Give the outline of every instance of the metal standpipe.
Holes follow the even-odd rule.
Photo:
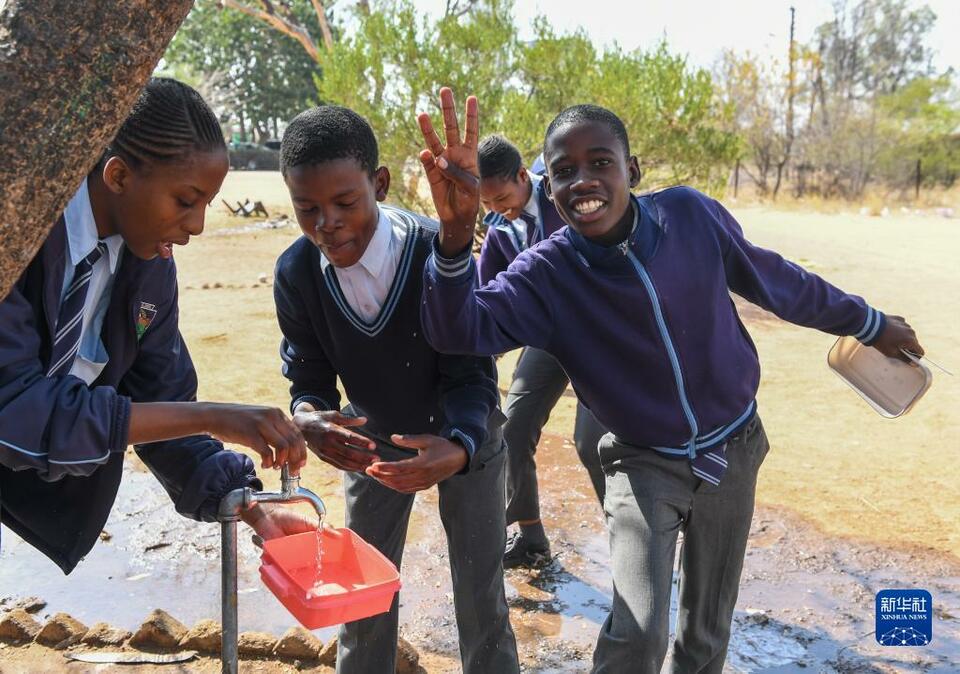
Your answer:
[[[222,670],[225,674],[237,674],[238,664],[238,606],[237,583],[237,521],[224,521],[221,525],[221,558],[222,562],[221,583],[222,613],[222,644],[221,648]]]
[[[325,506],[321,498],[309,490],[299,486],[299,476],[290,476],[288,465],[283,465],[281,472],[281,492],[256,492],[248,487],[231,491],[219,502],[218,519],[221,523],[221,591],[222,637],[221,650],[222,672],[226,674],[238,674],[238,635],[237,554],[237,526],[241,513],[261,503],[310,503],[318,515],[318,525],[322,525],[325,514]]]

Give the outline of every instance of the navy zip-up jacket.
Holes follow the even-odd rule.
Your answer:
[[[536,228],[527,227],[526,238],[522,238],[512,223],[501,214],[491,211],[485,216],[484,221],[488,227],[477,263],[480,283],[485,284],[500,272],[505,270],[520,252],[547,238],[567,224],[560,217],[545,191],[545,181],[540,180],[534,189],[539,209],[539,215]]]
[[[73,375],[46,377],[68,252],[65,225],[62,217],[1,306],[0,310],[0,520],[69,573],[96,542],[118,492],[127,440],[131,402],[194,401],[198,384],[194,368],[178,328],[176,267],[171,259],[140,260],[126,250],[118,267],[101,335],[109,360],[92,387]],[[220,497],[237,487],[262,488],[248,456],[227,450],[210,436],[194,436],[176,440],[139,445],[134,449],[166,489],[180,514],[203,521],[214,521]],[[144,303],[157,313],[138,337],[137,320]]]
[[[422,317],[428,340],[439,350],[452,353],[493,354],[527,344],[554,354],[568,375],[580,400],[592,410],[599,422],[626,443],[687,455],[721,442],[752,416],[760,375],[758,355],[729,295],[730,290],[787,321],[838,335],[853,335],[870,345],[883,330],[886,318],[859,297],[847,294],[774,252],[747,242],[738,223],[718,202],[690,188],[679,187],[631,200],[635,215],[635,227],[625,242],[609,249],[592,243],[568,227],[520,254],[507,270],[477,289],[475,265],[467,250],[455,259],[442,259],[436,247],[426,269]]]

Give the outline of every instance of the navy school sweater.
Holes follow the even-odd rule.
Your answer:
[[[499,417],[496,372],[492,358],[440,354],[426,342],[420,320],[423,271],[437,228],[436,222],[394,207],[380,206],[392,221],[401,221],[407,232],[396,275],[379,315],[369,324],[352,311],[340,288],[333,264],[322,270],[320,250],[306,237],[301,237],[280,256],[275,271],[275,299],[278,319],[283,336],[280,348],[284,374],[291,382],[291,411],[302,400],[321,410],[339,409],[342,401],[335,382],[339,376],[355,413],[367,417],[366,432],[388,441],[390,434],[432,434],[460,440],[472,458],[485,441],[491,416]]]
[[[452,353],[493,354],[527,344],[554,354],[568,375],[580,399],[592,410],[599,422],[626,443],[692,457],[697,451],[720,443],[752,416],[760,377],[758,354],[731,300],[731,291],[790,322],[838,335],[852,335],[870,345],[883,330],[886,318],[860,298],[846,293],[777,254],[750,244],[733,216],[716,201],[688,187],[678,187],[632,200],[636,225],[626,241],[615,247],[601,247],[567,227],[518,256],[507,270],[477,289],[475,264],[468,250],[452,260],[433,254],[425,271],[423,321],[428,340],[439,350]]]

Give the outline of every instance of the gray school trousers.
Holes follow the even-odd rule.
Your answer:
[[[477,453],[483,465],[466,474],[453,476],[438,484],[440,516],[447,538],[463,674],[519,673],[517,649],[505,597],[502,558],[505,541],[504,512],[504,473],[505,453],[501,433],[497,427]],[[346,472],[344,476],[346,525],[378,549],[400,568],[414,495],[396,492],[362,473]],[[398,631],[398,594],[388,613],[343,625],[339,630],[337,674],[395,674]],[[399,460],[413,457],[412,453],[373,436],[377,444],[377,451],[382,460]]]
[[[503,427],[503,435],[508,447],[506,520],[508,525],[518,521],[533,521],[541,518],[535,454],[543,426],[547,423],[550,413],[568,385],[567,375],[554,357],[547,352],[527,346],[519,358],[503,409],[507,419]],[[574,435],[574,442],[581,462],[586,467],[598,499],[602,504],[605,481],[598,454],[598,442],[605,432],[589,410],[578,403]]]
[[[672,576],[678,532],[684,532],[680,563],[678,626],[672,661],[673,674],[721,674],[724,664],[754,504],[756,476],[769,447],[760,419],[756,416],[727,443],[728,468],[718,487],[694,477],[686,459],[668,458],[652,450],[620,443],[609,433],[600,440],[600,455],[608,478],[604,507],[609,533],[614,590],[612,610],[602,626],[594,655],[593,674],[659,674],[665,658],[668,641]]]

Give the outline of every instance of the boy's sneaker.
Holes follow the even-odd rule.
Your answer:
[[[529,568],[539,568],[549,563],[551,559],[549,543],[545,545],[532,543],[519,532],[513,534],[507,542],[505,553],[503,559],[503,567],[507,569],[520,567]]]

